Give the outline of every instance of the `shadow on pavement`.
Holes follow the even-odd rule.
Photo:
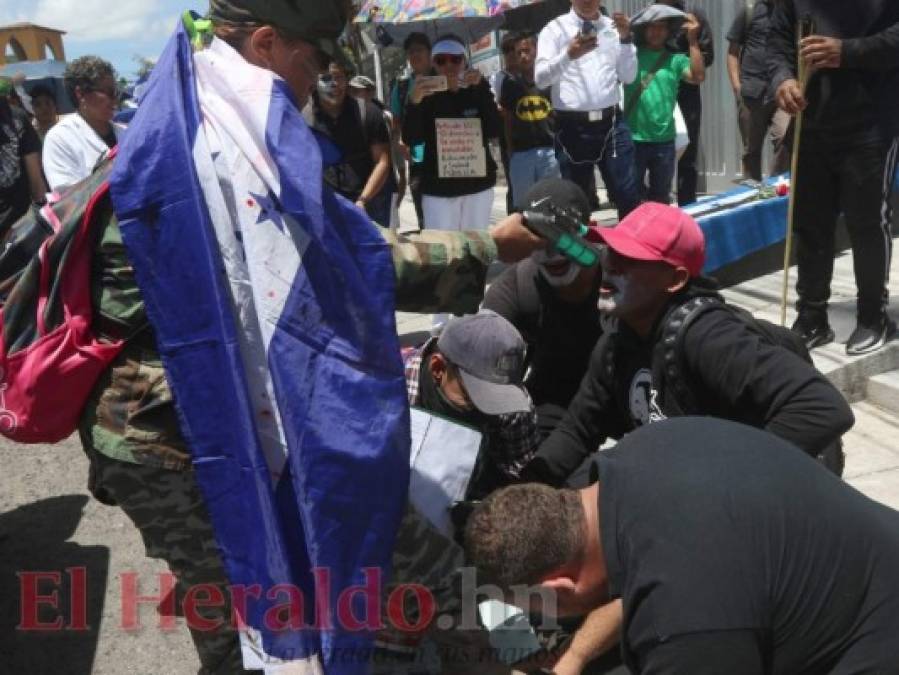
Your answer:
[[[109,550],[106,546],[84,546],[68,540],[75,532],[89,498],[84,495],[67,495],[46,499],[0,514],[0,664],[4,673],[60,673],[83,675],[91,673],[96,651],[108,576]],[[37,592],[39,602],[28,602],[28,595]]]

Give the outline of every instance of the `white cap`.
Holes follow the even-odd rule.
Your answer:
[[[447,55],[457,55],[466,56],[466,51],[464,45],[453,39],[442,39],[432,46],[432,57],[440,54]]]

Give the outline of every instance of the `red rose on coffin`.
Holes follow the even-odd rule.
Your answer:
[[[778,197],[784,197],[788,195],[790,190],[790,186],[786,183],[780,183],[775,186],[775,192]]]

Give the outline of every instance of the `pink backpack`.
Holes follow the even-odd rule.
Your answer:
[[[107,160],[90,177],[70,190],[58,201],[41,209],[39,216],[53,229],[23,270],[17,272],[14,283],[0,311],[0,434],[21,443],[52,443],[62,440],[75,431],[85,403],[98,378],[122,349],[124,341],[100,342],[92,334],[91,271],[95,226],[106,222],[101,216],[110,212],[108,177],[112,162]],[[17,230],[35,232],[34,224],[25,221],[33,215],[24,218],[13,227],[11,240]]]

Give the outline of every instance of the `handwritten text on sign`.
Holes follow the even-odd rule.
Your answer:
[[[438,160],[438,178],[484,178],[487,174],[486,155],[480,119],[437,118],[435,122]]]

